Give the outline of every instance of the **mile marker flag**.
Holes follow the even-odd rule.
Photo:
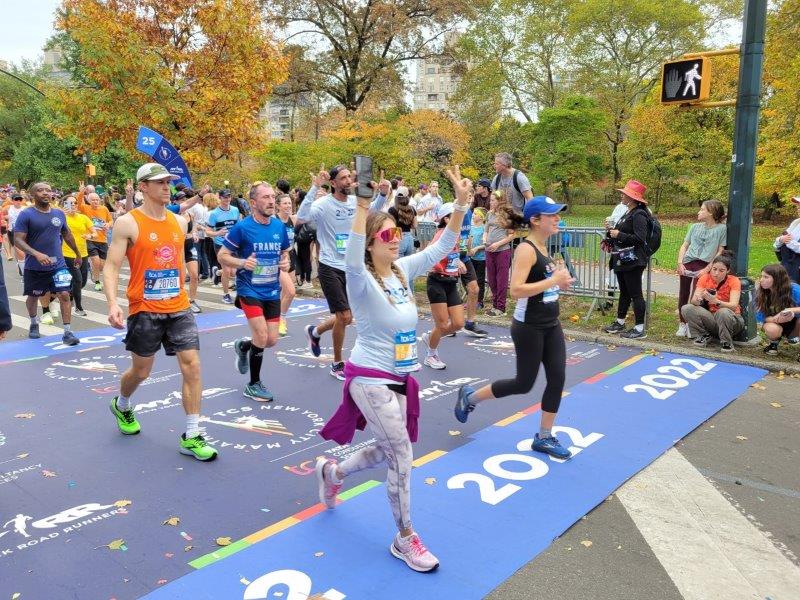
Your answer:
[[[150,156],[156,162],[165,167],[170,173],[181,177],[173,183],[183,183],[188,186],[193,187],[189,171],[183,159],[176,149],[163,136],[152,130],[143,126],[140,126],[137,137],[136,149]]]

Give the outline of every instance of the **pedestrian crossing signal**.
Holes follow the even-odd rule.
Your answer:
[[[705,57],[698,57],[668,62],[664,63],[662,68],[661,99],[661,104],[690,104],[703,102],[709,99],[711,84],[711,64],[709,59]]]

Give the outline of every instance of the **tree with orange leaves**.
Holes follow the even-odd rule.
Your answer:
[[[52,40],[66,52],[65,65],[73,80],[53,93],[55,108],[66,116],[57,133],[77,136],[88,150],[99,151],[116,139],[133,148],[139,124],[156,129],[175,145],[192,169],[206,170],[221,158],[237,158],[242,151],[257,149],[264,141],[264,133],[257,116],[275,86],[286,77],[286,62],[278,45],[262,19],[257,0],[63,0],[55,23],[59,34]]]

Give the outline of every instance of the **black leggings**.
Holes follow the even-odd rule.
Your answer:
[[[85,286],[88,279],[89,257],[83,257],[79,268],[75,267],[74,263],[74,259],[66,258],[68,269],[72,277],[71,288],[71,293],[76,309],[83,310],[82,303],[82,295],[81,290]]]
[[[296,241],[297,251],[297,277],[300,282],[311,282],[312,276],[312,261],[311,246],[312,242],[306,242]]]
[[[479,289],[478,294],[478,304],[484,305],[486,284],[486,260],[477,260],[473,258],[472,262],[474,266]]]
[[[645,321],[646,305],[642,289],[642,277],[645,267],[641,266],[629,271],[615,271],[618,280],[620,295],[619,294],[617,317],[619,319],[625,319],[631,302],[633,302],[635,321],[635,325],[643,325]]]
[[[510,332],[516,350],[516,377],[512,379],[499,380],[492,383],[491,388],[494,397],[499,398],[511,395],[528,393],[534,385],[541,365],[543,365],[547,382],[542,398],[541,405],[544,412],[557,413],[559,408],[565,383],[566,352],[564,335],[560,323],[547,329],[540,329],[532,325],[513,319]]]

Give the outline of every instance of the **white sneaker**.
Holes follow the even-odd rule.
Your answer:
[[[424,364],[429,367],[436,370],[442,370],[446,368],[446,364],[436,355],[430,356],[429,354],[424,360]]]
[[[685,323],[680,323],[675,335],[678,337],[689,337],[688,325]]]
[[[317,460],[315,471],[319,489],[319,496],[320,502],[324,504],[328,509],[332,509],[336,507],[337,496],[343,484],[334,484],[329,480],[329,475],[325,473],[327,465],[332,469],[336,467],[336,462],[332,460],[320,457]]]
[[[421,337],[420,335],[419,341],[427,347],[429,347],[429,344],[430,332],[425,332]]]
[[[392,555],[399,559],[404,561],[410,568],[418,572],[427,572],[436,569],[439,565],[439,561],[425,546],[417,534],[415,533],[407,538],[403,538],[398,533],[390,546],[390,551]]]

